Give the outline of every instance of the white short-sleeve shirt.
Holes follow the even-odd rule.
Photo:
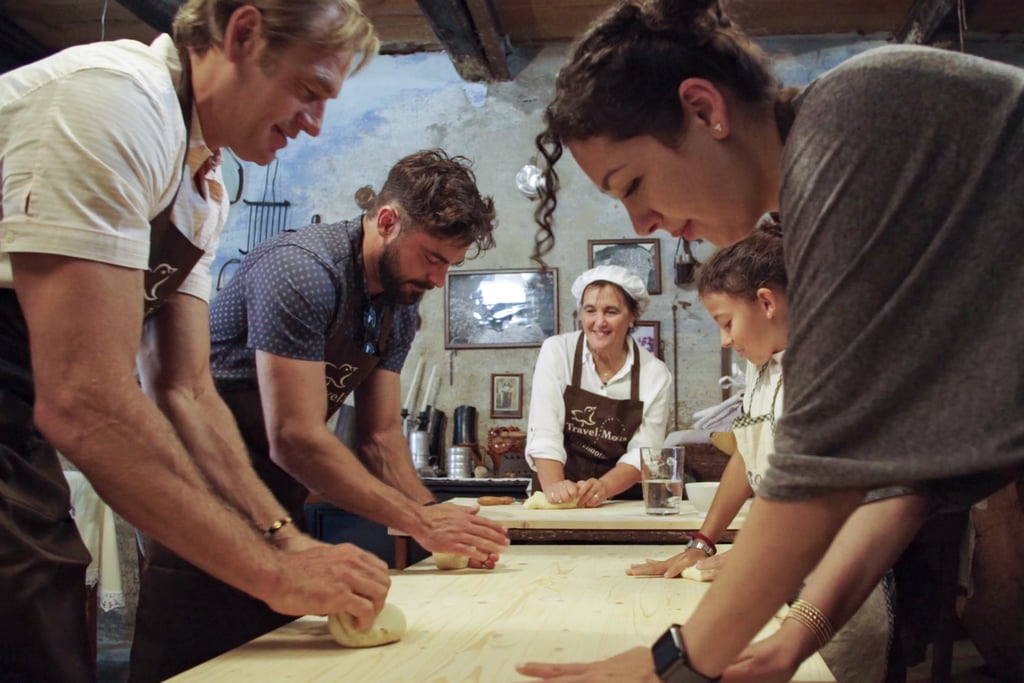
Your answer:
[[[163,34],[150,45],[126,40],[80,45],[0,76],[0,242],[0,287],[12,287],[9,252],[57,254],[142,270],[148,266],[150,222],[176,196],[186,153],[185,132],[175,86],[182,73],[178,53],[170,37]],[[190,178],[211,153],[206,147],[193,106],[188,152],[190,169],[172,208],[172,221],[205,254],[179,290],[207,300],[210,292],[210,266],[228,207],[218,167],[206,174],[211,188],[205,199]]]

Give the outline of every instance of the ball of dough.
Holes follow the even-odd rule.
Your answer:
[[[559,503],[551,503],[542,491],[536,491],[524,502],[523,509],[570,509],[578,507],[575,500]]]
[[[407,630],[406,620],[404,614],[397,606],[390,604],[385,605],[368,631],[359,631],[355,629],[353,617],[348,613],[330,615],[328,619],[328,625],[330,633],[341,646],[354,648],[373,647],[399,641]]]
[[[433,558],[438,569],[447,570],[457,570],[466,568],[469,564],[469,557],[452,553],[441,553],[437,552],[432,554]]]
[[[713,569],[698,569],[695,565],[691,565],[683,570],[681,574],[681,578],[702,582],[713,581],[717,572]]]

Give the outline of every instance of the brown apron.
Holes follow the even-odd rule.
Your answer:
[[[85,617],[85,570],[91,560],[70,514],[70,492],[55,450],[34,427],[32,415],[34,399],[28,336],[21,308],[13,289],[0,290],[0,393],[0,618],[0,677],[9,680],[52,681],[95,681],[96,665]],[[152,313],[177,289],[203,254],[169,222],[174,199],[151,223],[150,270],[145,273],[145,313]],[[182,82],[178,93],[188,139],[192,105],[188,60],[184,55]]]
[[[131,681],[158,681],[172,676],[292,621],[295,617],[276,613],[260,601],[203,572],[158,543],[146,537],[141,591],[131,656]],[[393,308],[375,309],[367,297],[364,301],[364,324],[373,329],[380,320],[379,340],[359,344],[352,340],[352,327],[344,322],[356,319],[356,302],[347,304],[337,320],[343,321],[325,342],[325,380],[327,392],[326,420],[338,410],[351,392],[367,379],[386,351],[390,338]],[[308,489],[271,461],[258,389],[221,389],[221,395],[235,416],[257,473],[300,528],[305,528],[304,505]],[[354,237],[356,254],[361,244],[361,230]],[[361,259],[357,259],[357,267],[362,271]]]
[[[563,393],[565,416],[563,429],[566,458],[564,473],[566,480],[581,481],[602,476],[614,468],[627,449],[629,441],[642,424],[644,404],[639,398],[640,356],[634,340],[634,361],[630,375],[631,388],[629,399],[614,399],[580,389],[583,361],[583,347],[585,335],[581,333],[575,350],[572,380]],[[631,499],[642,499],[642,488],[637,484],[616,497]],[[533,491],[541,490],[539,482],[534,474]]]

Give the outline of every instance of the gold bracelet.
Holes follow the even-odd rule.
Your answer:
[[[829,618],[818,608],[805,600],[797,599],[790,607],[786,619],[791,618],[801,624],[813,633],[817,640],[817,650],[830,642],[835,634],[835,630]]]
[[[290,515],[277,520],[265,530],[263,534],[265,539],[270,540],[275,533],[285,526],[293,521]]]

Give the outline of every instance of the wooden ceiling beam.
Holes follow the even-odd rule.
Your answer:
[[[465,0],[476,29],[479,40],[488,63],[493,80],[504,81],[512,80],[512,75],[509,63],[509,57],[512,51],[511,44],[503,28],[493,0]]]
[[[52,53],[51,49],[43,45],[22,28],[5,16],[0,13],[0,44],[4,45],[0,55],[0,73],[19,67],[47,56]]]
[[[179,0],[117,0],[119,4],[126,8],[135,16],[152,28],[162,33],[171,33],[173,20],[178,8],[183,3]]]
[[[933,42],[940,28],[956,9],[957,0],[915,0],[899,29],[894,32],[894,42],[902,43],[928,45]]]
[[[508,63],[504,52],[502,36],[495,9],[492,0],[457,0],[417,0],[418,4],[447,53],[460,76],[467,81],[509,80]],[[492,68],[492,58],[496,69]]]

